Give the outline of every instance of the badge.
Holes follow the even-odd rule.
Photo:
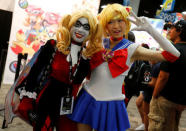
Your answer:
[[[66,97],[62,97],[61,101],[60,114],[60,115],[71,114],[73,110],[74,98],[75,97],[67,96]]]

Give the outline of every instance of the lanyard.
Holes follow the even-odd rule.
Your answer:
[[[80,54],[78,56],[78,60],[76,68],[73,74],[72,71],[72,58],[70,53],[70,59],[69,64],[70,62],[69,71],[69,76],[70,86],[66,87],[68,88],[67,91],[67,96],[70,96],[72,86],[73,82],[75,76],[80,63],[80,59],[82,54],[82,46],[81,49],[79,52]]]

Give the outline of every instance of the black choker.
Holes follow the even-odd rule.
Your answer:
[[[82,46],[82,43],[74,42],[76,41],[71,41],[71,43],[75,45]]]

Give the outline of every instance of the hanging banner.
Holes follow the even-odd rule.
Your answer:
[[[162,8],[163,12],[169,12],[174,10],[175,0],[163,0],[163,4]]]
[[[156,18],[157,18],[161,15],[165,13],[166,14],[168,12],[172,12],[174,9],[175,4],[175,0],[163,0],[163,2],[161,6],[160,4],[161,8],[160,10],[157,10],[156,14]]]
[[[177,21],[182,19],[182,14],[180,13],[173,13],[161,12],[160,14],[156,16],[156,18],[161,19],[162,19],[166,22],[170,22],[175,23]]]
[[[15,74],[17,65],[17,57],[18,53],[28,53],[28,60],[32,57],[35,52],[49,39],[55,39],[55,32],[57,28],[57,25],[62,15],[76,11],[83,8],[91,9],[94,14],[97,15],[99,7],[100,1],[101,0],[69,0],[65,1],[53,0],[15,0],[15,4],[14,8],[12,24],[9,44],[8,51],[5,68],[3,80],[3,84],[12,84],[14,81]]]

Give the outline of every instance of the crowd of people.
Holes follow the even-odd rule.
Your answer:
[[[20,96],[17,110],[14,112],[23,119],[33,126],[33,131],[51,131],[55,129],[58,131],[123,131],[130,128],[130,124],[127,112],[127,105],[124,101],[128,95],[130,88],[124,83],[125,95],[122,90],[123,83],[133,65],[137,61],[144,61],[149,62],[152,70],[142,74],[146,74],[144,83],[138,85],[142,91],[139,96],[140,101],[137,105],[143,113],[141,116],[145,126],[145,130],[154,131],[174,131],[178,130],[179,121],[181,114],[185,107],[186,102],[184,83],[184,79],[183,74],[186,73],[186,20],[181,20],[171,26],[166,38],[163,36],[151,25],[146,17],[137,17],[133,12],[131,7],[125,6],[116,3],[114,4],[109,4],[99,13],[97,17],[93,16],[91,12],[87,10],[81,10],[63,17],[59,25],[56,35],[56,40],[49,40],[39,51],[33,65],[24,80],[19,76],[17,83],[20,79],[23,81],[15,85],[16,93]],[[132,30],[141,31],[145,31],[151,35],[157,42],[163,50],[154,50],[145,48],[145,45],[135,43],[135,39],[128,36],[131,31],[131,22],[137,26]]]

